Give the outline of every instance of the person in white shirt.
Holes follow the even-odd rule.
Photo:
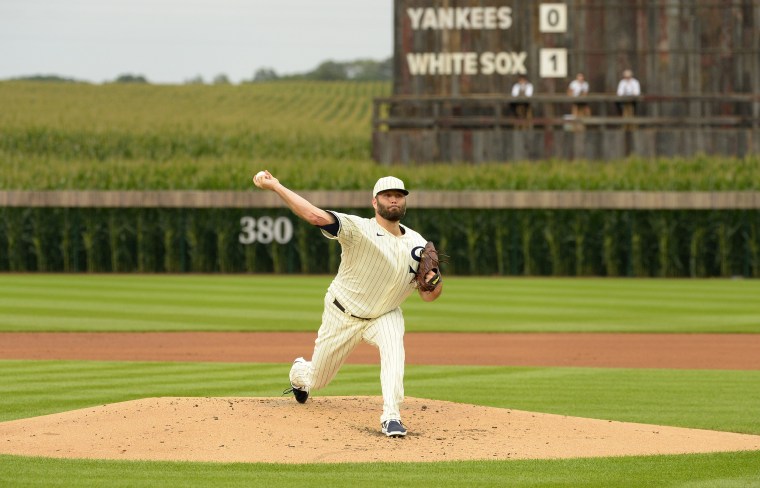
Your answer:
[[[641,94],[640,84],[638,80],[633,77],[633,73],[631,69],[626,69],[623,73],[623,77],[618,84],[617,93],[618,96],[637,96]]]
[[[526,75],[522,74],[518,76],[518,81],[513,85],[511,93],[512,97],[518,98],[531,97],[533,96],[534,89],[532,83],[529,82]],[[519,118],[531,118],[532,114],[530,103],[522,101],[518,102],[514,102],[511,104],[515,115]]]
[[[641,90],[639,81],[633,77],[633,71],[627,68],[623,73],[623,78],[619,81],[617,89],[617,95],[623,97],[635,97],[641,95]],[[636,100],[627,100],[616,102],[618,108],[623,117],[631,117],[635,115]]]
[[[518,75],[518,81],[513,85],[511,93],[513,97],[518,97],[522,96],[527,97],[532,97],[534,89],[532,83],[530,83],[525,75]]]
[[[567,94],[574,97],[585,97],[589,92],[589,85],[583,73],[578,73],[573,81],[568,86]],[[590,116],[591,114],[589,103],[579,102],[573,104],[572,112],[575,117],[586,116]]]
[[[257,187],[274,192],[298,217],[319,228],[325,237],[336,240],[341,246],[341,260],[337,274],[328,288],[324,300],[324,308],[311,361],[298,357],[293,363],[289,376],[291,387],[283,393],[293,393],[298,403],[306,403],[310,393],[329,384],[354,348],[362,341],[378,347],[380,355],[380,379],[383,398],[383,413],[380,418],[382,433],[389,437],[402,437],[408,433],[401,420],[400,407],[404,397],[404,319],[400,306],[415,290],[424,302],[432,302],[440,296],[443,286],[440,272],[429,271],[424,280],[436,286],[430,291],[422,290],[413,279],[421,259],[421,253],[427,242],[419,233],[399,223],[405,214],[407,191],[402,180],[391,176],[381,177],[374,186],[371,201],[375,211],[373,219],[321,209],[283,185],[269,171],[262,171],[252,179]]]

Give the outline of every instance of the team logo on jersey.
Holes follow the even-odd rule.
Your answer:
[[[411,256],[413,260],[419,263],[421,260],[422,251],[424,250],[424,246],[417,246],[411,249]],[[409,273],[414,274],[416,274],[416,270],[410,266],[409,267]]]
[[[411,254],[412,257],[415,261],[420,262],[421,260],[421,256],[424,249],[424,246],[417,246],[413,248],[412,247]]]

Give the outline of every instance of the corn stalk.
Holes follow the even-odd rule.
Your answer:
[[[605,270],[607,276],[615,277],[620,275],[620,262],[618,258],[617,214],[611,210],[607,215],[603,227],[603,243],[602,247],[603,251],[603,263]]]
[[[586,276],[585,261],[585,247],[586,235],[588,231],[588,226],[589,216],[587,212],[580,211],[576,212],[572,224],[574,245],[575,267],[575,276]]]
[[[751,275],[756,278],[760,278],[760,233],[759,231],[758,218],[750,220],[748,236],[748,245],[751,261],[750,260],[752,272]]]
[[[552,272],[552,275],[557,276],[565,275],[564,265],[561,254],[561,250],[560,235],[561,231],[557,227],[556,214],[549,211],[546,222],[543,228],[543,234],[548,246]]]

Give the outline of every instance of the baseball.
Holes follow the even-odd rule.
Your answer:
[[[260,179],[265,177],[266,175],[265,171],[260,171],[255,175],[254,179],[258,182]]]

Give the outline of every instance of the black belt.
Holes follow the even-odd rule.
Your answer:
[[[336,298],[333,303],[341,312],[346,313],[346,310],[340,303]],[[351,317],[352,317],[363,320],[372,320],[370,319],[356,316],[350,313]]]

